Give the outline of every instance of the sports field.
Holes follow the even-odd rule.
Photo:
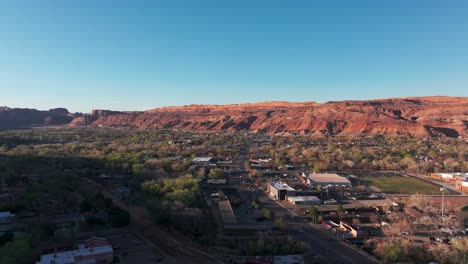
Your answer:
[[[386,193],[411,193],[440,194],[440,187],[431,184],[415,178],[410,178],[398,176],[394,176],[390,177],[363,177],[364,180],[380,189]]]

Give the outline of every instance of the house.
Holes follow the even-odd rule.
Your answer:
[[[294,189],[285,183],[281,182],[271,182],[268,186],[268,192],[270,196],[277,200],[286,200],[286,196],[288,197],[295,196],[295,189]]]
[[[113,249],[106,239],[93,237],[87,240],[86,240],[84,244],[80,244],[76,250],[66,251],[43,255],[41,256],[39,261],[35,264],[72,264],[93,263],[97,263],[108,264],[113,262],[114,254]]]
[[[339,174],[335,174],[323,173],[325,174],[317,173],[312,173],[307,177],[306,182],[307,184],[313,186],[319,186],[323,187],[328,186],[334,186],[351,187],[351,182],[345,177],[337,175]],[[304,172],[303,174],[303,178],[305,176]]]

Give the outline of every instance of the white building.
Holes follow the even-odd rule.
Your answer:
[[[324,173],[325,174],[316,173],[318,174],[312,173],[307,177],[307,184],[313,186],[318,186],[320,185],[321,187],[330,186],[351,187],[351,183],[346,177],[340,176],[337,174],[332,174]]]
[[[295,196],[295,189],[294,189],[285,183],[281,182],[271,182],[268,187],[269,189],[268,191],[270,196],[277,200],[285,200],[287,195],[287,197]]]
[[[192,162],[197,164],[204,163],[212,163],[214,161],[213,157],[196,157],[192,159]]]
[[[108,244],[107,240],[102,238],[96,238],[94,237],[89,239],[83,244],[79,245],[78,249],[70,251],[60,252],[50,254],[42,255],[40,259],[36,264],[95,264],[97,263],[108,264],[113,262],[114,255],[112,246]]]
[[[321,204],[321,200],[318,197],[314,196],[291,196],[293,197],[288,197],[287,200],[291,203],[295,205],[317,205]]]
[[[447,182],[454,182],[456,178],[455,179],[455,174],[451,173],[441,173],[440,176],[441,174],[441,178]]]

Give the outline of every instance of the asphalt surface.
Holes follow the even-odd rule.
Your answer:
[[[321,224],[315,225],[310,224],[302,217],[293,216],[293,213],[289,211],[278,203],[274,201],[263,192],[258,190],[255,186],[253,180],[243,173],[239,173],[237,177],[231,174],[231,184],[237,187],[239,194],[245,197],[249,204],[254,199],[261,201],[262,207],[266,207],[273,211],[275,216],[282,216],[288,229],[288,235],[292,238],[301,242],[310,249],[309,253],[304,255],[305,263],[310,263],[365,264],[371,264],[380,263],[376,259],[364,252],[351,246],[337,237],[337,233],[329,231]],[[243,147],[237,159],[233,160],[235,166],[235,170],[242,170],[247,160],[248,147]],[[243,177],[239,178],[240,174]]]
[[[313,254],[305,257],[306,263],[313,263],[316,256],[319,256],[328,263],[370,264],[379,263],[373,257],[358,249],[353,248],[352,246],[341,240],[343,235],[337,239],[337,234],[328,230],[321,224],[314,225],[310,224],[302,217],[289,217],[293,214],[282,206],[265,195],[264,193],[260,198],[262,205],[273,211],[275,215],[289,216],[284,218],[288,230],[288,235],[301,242],[308,247]]]

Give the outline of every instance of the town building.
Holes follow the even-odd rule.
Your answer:
[[[264,224],[258,224],[240,223],[235,215],[229,200],[218,200],[218,207],[220,215],[219,219],[221,220],[221,224],[223,228],[219,231],[218,236],[223,239],[247,239],[258,238],[259,233],[263,232],[267,229]]]
[[[288,255],[284,256],[274,256],[274,263],[277,264],[301,264],[305,263],[303,257],[299,255]]]
[[[66,251],[43,255],[41,256],[39,261],[35,264],[80,264],[97,263],[108,264],[113,262],[114,254],[113,249],[106,239],[93,237],[87,240],[86,240],[84,244],[80,244],[76,250]]]
[[[216,163],[215,162],[215,161],[213,157],[196,157],[192,159],[192,163],[201,165],[206,164]]]
[[[4,211],[6,212],[0,212],[0,224],[8,224],[14,219],[15,215],[8,211]]]
[[[322,186],[320,187],[330,186],[351,187],[351,182],[345,177],[337,175],[339,174],[319,173],[312,173],[306,178],[306,182],[308,185],[315,186]],[[304,178],[305,174],[303,174]]]
[[[207,179],[206,182],[207,184],[216,185],[225,185],[227,184],[227,180],[225,179]]]
[[[285,183],[281,182],[271,182],[268,186],[268,192],[270,196],[277,200],[286,200],[286,196],[287,197],[295,196],[296,190]]]
[[[457,180],[456,182],[456,186],[457,190],[459,190],[463,192],[468,192],[468,180]]]
[[[439,179],[443,180],[448,183],[454,183],[459,180],[463,181],[464,180],[468,180],[468,173],[463,173],[458,172],[454,173],[431,173],[430,175],[432,178]]]
[[[321,200],[318,197],[314,196],[291,196],[286,199],[291,203],[295,205],[317,205],[321,204]]]

